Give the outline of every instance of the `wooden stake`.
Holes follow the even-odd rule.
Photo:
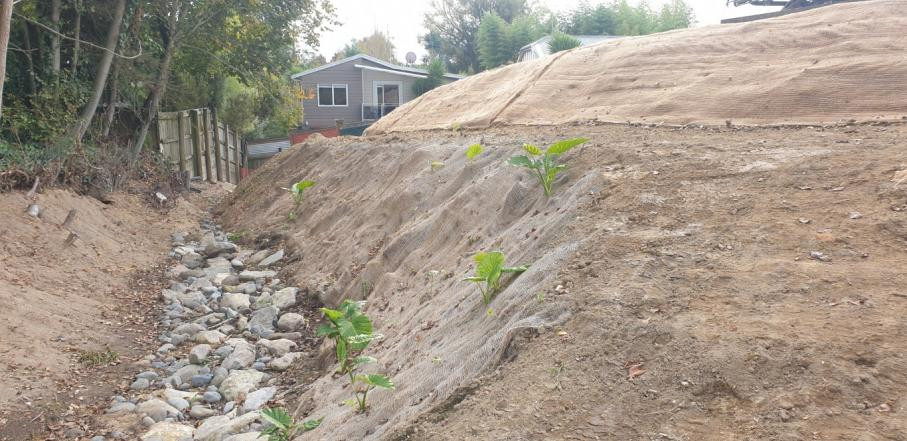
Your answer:
[[[31,189],[27,194],[27,198],[30,199],[34,199],[36,194],[36,191],[39,185],[40,180],[37,176],[33,185]]]
[[[74,241],[79,237],[76,233],[70,232],[69,235],[63,244],[64,248],[68,247],[73,245]]]
[[[65,219],[61,225],[62,228],[69,228],[70,225],[75,218],[76,216],[77,210],[75,209],[71,209]]]

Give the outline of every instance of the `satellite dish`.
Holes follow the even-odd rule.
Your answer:
[[[414,52],[410,51],[405,56],[406,61],[408,64],[412,64],[416,62],[417,58],[417,56]]]

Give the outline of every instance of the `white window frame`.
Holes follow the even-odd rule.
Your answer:
[[[399,102],[397,104],[398,106],[404,104],[403,89],[403,81],[375,80],[374,80],[372,85],[373,97],[373,105],[378,105],[378,87],[386,84],[389,85],[398,85]]]
[[[348,84],[316,84],[316,102],[318,107],[348,107],[350,99],[349,94],[349,89]],[[320,89],[323,87],[332,89],[331,95],[333,104],[335,102],[334,97],[334,89],[339,88],[345,89],[346,95],[346,104],[342,105],[330,104],[332,105],[322,105],[320,98]]]

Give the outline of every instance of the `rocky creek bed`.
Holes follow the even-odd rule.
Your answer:
[[[110,405],[99,420],[101,428],[90,434],[75,428],[67,436],[72,438],[89,437],[93,441],[112,439],[140,439],[144,441],[249,441],[257,439],[264,425],[258,411],[270,402],[279,400],[285,391],[276,375],[288,369],[318,342],[305,330],[310,329],[299,298],[300,288],[285,285],[276,275],[285,253],[282,249],[245,250],[235,243],[215,223],[205,220],[198,233],[173,233],[171,256],[173,263],[166,273],[171,285],[161,291],[162,301],[159,318],[161,346],[136,363],[136,371],[128,390],[112,398]]]

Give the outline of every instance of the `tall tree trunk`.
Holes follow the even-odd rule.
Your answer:
[[[33,101],[37,93],[36,76],[34,66],[34,62],[32,54],[31,33],[28,25],[25,21],[21,21],[22,25],[24,53],[26,59],[27,69],[27,83],[30,97]]]
[[[74,28],[74,37],[75,37],[73,50],[71,72],[74,77],[77,72],[78,68],[80,44],[81,18],[81,0],[74,0],[74,7],[76,14]]]
[[[96,73],[94,82],[92,95],[88,103],[85,107],[75,128],[74,135],[80,142],[90,125],[104,90],[109,72],[116,48],[123,19],[126,4],[126,0],[117,0],[113,18],[110,25],[107,36],[106,49],[104,52]]]
[[[6,60],[11,22],[11,17],[13,6],[13,0],[0,0],[0,118],[2,118],[2,105],[3,87],[5,80]]]
[[[172,32],[167,40],[167,44],[160,63],[158,77],[150,92],[149,98],[146,102],[142,125],[137,134],[132,150],[132,164],[137,161],[142,148],[151,126],[155,119],[159,108],[161,98],[166,91],[167,84],[169,81],[170,71],[170,67],[176,47],[176,38]]]
[[[57,33],[51,34],[52,66],[53,72],[55,76],[58,76],[60,72],[61,56],[61,47],[60,26],[61,0],[51,0],[51,19],[52,27]]]
[[[110,81],[110,87],[108,105],[105,114],[103,129],[103,136],[105,137],[109,136],[111,126],[115,115],[116,105],[118,98],[118,81],[117,81],[120,63],[119,59],[114,59],[113,64]]]

